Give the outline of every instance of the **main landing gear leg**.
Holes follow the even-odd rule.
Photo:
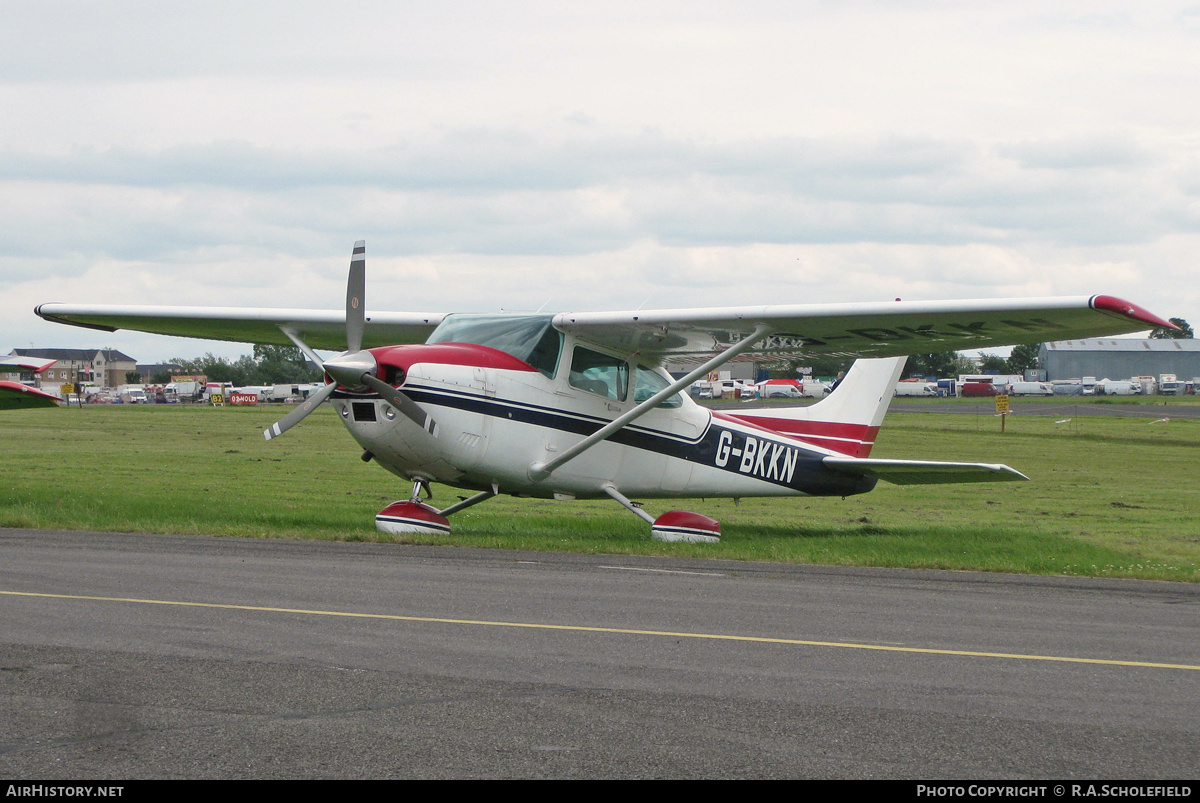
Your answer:
[[[630,500],[618,491],[615,486],[609,484],[602,487],[609,496],[640,517],[651,524],[651,538],[655,540],[678,542],[717,543],[720,539],[720,525],[716,520],[696,513],[684,511],[671,511],[655,518],[642,509],[641,505]]]
[[[452,531],[447,516],[490,498],[498,494],[498,489],[481,492],[458,502],[440,511],[430,505],[419,501],[423,491],[428,499],[433,497],[427,481],[416,480],[410,500],[394,502],[376,515],[377,531],[392,534],[448,534]]]

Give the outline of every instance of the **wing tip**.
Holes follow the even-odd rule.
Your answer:
[[[1179,329],[1176,325],[1162,318],[1135,304],[1113,296],[1105,295],[1096,295],[1091,298],[1090,305],[1094,309],[1101,311],[1114,313],[1155,327],[1164,327],[1170,329]]]

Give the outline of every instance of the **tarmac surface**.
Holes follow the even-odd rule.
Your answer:
[[[389,545],[0,529],[0,777],[15,779],[264,778],[1194,778],[1200,763],[1200,587],[1186,584],[824,567]]]

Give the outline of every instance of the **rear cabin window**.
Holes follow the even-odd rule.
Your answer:
[[[628,390],[629,366],[624,360],[577,346],[574,350],[568,383],[573,387],[617,401],[624,401]]]
[[[640,403],[649,399],[657,393],[668,387],[670,383],[653,369],[639,365],[636,371],[634,401]],[[656,406],[663,408],[678,408],[683,404],[679,395],[675,394]]]
[[[563,335],[551,326],[552,315],[491,315],[453,314],[446,317],[430,336],[426,343],[469,343],[493,348],[524,361],[549,378],[555,378],[562,348]]]

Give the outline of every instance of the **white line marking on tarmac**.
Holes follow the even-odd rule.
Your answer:
[[[634,571],[643,572],[702,576],[717,577],[723,577],[728,575],[725,573],[719,573],[701,572],[677,570],[667,570],[635,567],[615,566],[600,566],[597,568],[627,571]]]

